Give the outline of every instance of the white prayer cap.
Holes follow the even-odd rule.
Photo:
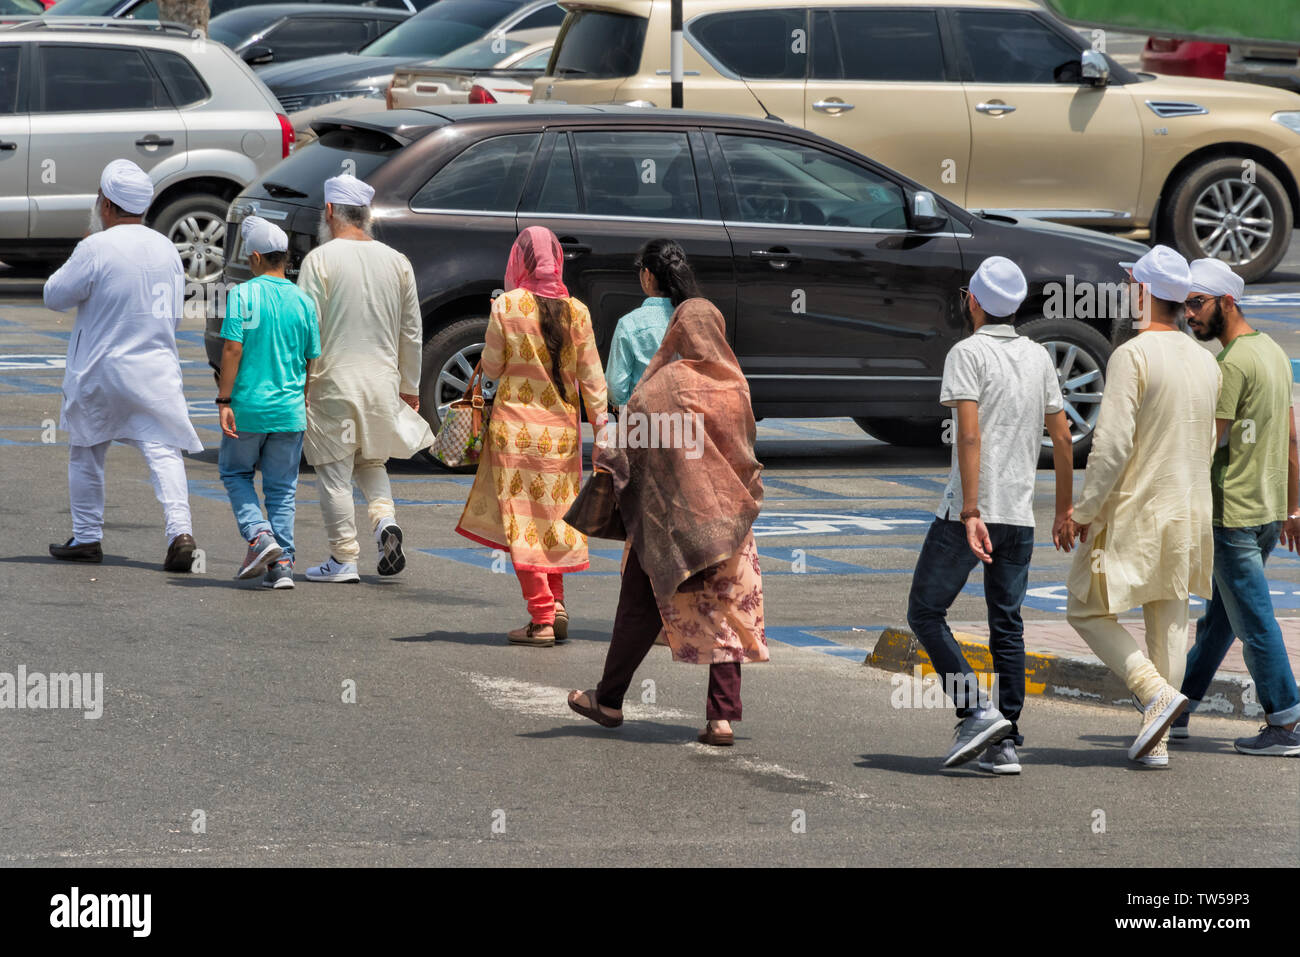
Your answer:
[[[1015,313],[1027,295],[1027,282],[1021,269],[1011,260],[1001,256],[991,256],[982,262],[970,280],[969,291],[986,313],[995,318],[1008,317]]]
[[[1201,258],[1190,263],[1191,292],[1201,293],[1217,297],[1228,295],[1239,301],[1244,293],[1245,283],[1224,261],[1216,258]]]
[[[1183,304],[1187,298],[1191,287],[1191,277],[1188,264],[1184,257],[1168,246],[1161,244],[1156,246],[1134,263],[1119,263],[1123,267],[1131,270],[1134,280],[1147,285],[1154,297]]]
[[[240,227],[242,246],[245,253],[265,254],[270,252],[287,251],[288,247],[287,235],[281,228],[260,217],[250,216],[242,220]]]
[[[326,203],[359,206],[369,206],[375,191],[372,187],[350,174],[346,173],[326,180],[324,184],[324,199]]]
[[[136,163],[125,159],[116,159],[109,163],[102,172],[100,183],[100,190],[105,197],[129,214],[138,215],[144,213],[148,208],[153,197],[154,189],[151,179]]]

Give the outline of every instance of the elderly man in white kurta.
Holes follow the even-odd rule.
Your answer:
[[[182,451],[197,452],[203,449],[188,416],[175,335],[180,319],[185,273],[176,249],[166,237],[141,223],[154,194],[151,180],[135,163],[119,158],[104,168],[88,235],[76,247],[68,261],[45,282],[44,305],[56,311],[78,308],[69,343],[63,387],[62,426],[70,434],[69,491],[74,535],[63,545],[50,545],[50,553],[59,560],[102,562],[105,457],[113,440],[133,446],[143,454],[156,496],[164,507],[167,548],[164,571],[190,572],[195,549]]]
[[[1187,706],[1187,698],[1179,692],[1186,655],[1189,594],[1210,595],[1213,555],[1210,469],[1216,438],[1215,409],[1221,378],[1214,356],[1182,331],[1179,322],[1191,284],[1187,260],[1166,246],[1156,246],[1131,267],[1134,281],[1139,284],[1136,337],[1116,348],[1107,366],[1106,385],[1080,500],[1074,505],[1073,530],[1092,545],[1077,551],[1069,577],[1068,620],[1105,664],[1123,680],[1143,710],[1139,733],[1128,752],[1130,758],[1157,767],[1167,766],[1166,729]],[[1116,617],[1134,605],[1142,605],[1148,658]]]
[[[378,574],[395,575],[406,565],[385,461],[391,457],[406,458],[431,445],[435,437],[417,409],[423,333],[414,274],[409,259],[370,236],[370,203],[375,190],[349,174],[327,180],[323,191],[326,204],[321,226],[323,243],[305,256],[297,283],[315,301],[320,323],[321,355],[314,365],[307,390],[308,410],[304,448],[307,461],[315,468],[322,511],[331,553],[328,560],[305,571],[309,581],[357,582],[359,556],[352,488],[354,478],[367,502],[371,528],[378,551]]]

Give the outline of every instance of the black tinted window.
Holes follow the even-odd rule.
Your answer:
[[[330,19],[310,17],[304,17],[284,21],[270,32],[262,42],[271,47],[275,62],[279,62],[338,52],[348,52],[364,44],[369,37],[366,21],[358,19]]]
[[[551,4],[526,17],[518,23],[510,27],[511,31],[558,26],[564,21],[567,12],[557,4]]]
[[[561,134],[557,139],[549,163],[546,176],[537,205],[537,212],[571,213],[577,212],[578,204],[575,168],[573,163],[568,134]]]
[[[1081,78],[1080,62],[1083,43],[1073,44],[1030,13],[991,11],[965,11],[952,13],[958,40],[963,49],[964,74],[974,82],[993,83],[1078,83]]]
[[[368,56],[432,58],[442,55],[480,38],[494,26],[517,9],[518,4],[494,0],[440,0],[374,41],[361,52]]]
[[[838,226],[852,228],[904,229],[907,225],[903,192],[899,185],[840,157],[815,148],[759,137],[718,135],[733,183],[741,222],[772,223],[794,226]]]
[[[700,205],[687,134],[663,132],[579,132],[574,135],[585,202],[585,212],[589,214],[658,218],[700,219]]]
[[[104,46],[50,45],[42,45],[40,75],[43,94],[43,107],[46,112],[75,112],[125,110],[147,110],[171,106],[161,84],[150,70],[139,49]]]
[[[639,68],[648,20],[640,17],[586,10],[580,10],[570,14],[560,32],[550,74],[557,76],[617,77],[634,75]]]
[[[883,10],[837,9],[832,11],[819,11],[815,22],[813,75],[820,79],[837,79],[891,81],[941,81],[945,79],[943,55],[935,12],[926,10]]]
[[[437,209],[515,213],[532,159],[537,150],[541,134],[533,133],[497,137],[474,144],[452,160],[430,179],[413,197],[410,204],[413,209]]]
[[[148,56],[156,71],[160,75],[176,106],[186,106],[203,101],[210,96],[210,91],[200,76],[185,57],[175,52],[159,50],[148,50]]]
[[[690,26],[691,37],[728,70],[741,77],[749,79],[796,79],[806,77],[808,46],[807,18],[804,10],[777,9],[722,13],[705,16]]]
[[[0,48],[0,115],[15,113],[17,108],[19,69],[21,48],[17,46],[5,46]]]

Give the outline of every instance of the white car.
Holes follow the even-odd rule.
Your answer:
[[[534,79],[544,74],[558,30],[553,28],[539,28],[506,34],[490,35],[433,60],[397,68],[388,91],[389,108],[397,109],[463,103],[527,102],[531,96]]]

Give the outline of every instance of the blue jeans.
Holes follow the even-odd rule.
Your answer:
[[[294,561],[294,538],[295,499],[304,432],[252,433],[240,432],[237,439],[223,435],[218,458],[219,472],[228,494],[242,537],[249,542],[261,531],[270,531],[284,550],[283,558]],[[264,519],[254,483],[254,472],[259,466],[262,472],[262,487],[269,521]]]
[[[1274,616],[1264,565],[1279,538],[1280,521],[1264,525],[1248,527],[1214,527],[1214,548],[1213,593],[1204,616],[1197,621],[1196,640],[1189,652],[1181,692],[1189,697],[1193,711],[1198,706],[1235,637],[1242,638],[1244,661],[1255,684],[1257,697],[1270,725],[1289,725],[1300,719],[1300,695],[1279,626]]]
[[[908,624],[930,657],[934,669],[943,679],[945,689],[953,689],[958,718],[969,717],[976,708],[989,705],[946,621],[946,612],[966,583],[973,568],[980,562],[968,546],[965,523],[936,518],[928,531],[914,572],[908,606]],[[992,546],[992,563],[984,566],[984,587],[990,633],[990,649],[997,678],[998,709],[1012,724],[1015,744],[1024,744],[1017,725],[1023,705],[1025,689],[1025,657],[1021,608],[1027,589],[1029,566],[1034,543],[1032,527],[987,523]]]

